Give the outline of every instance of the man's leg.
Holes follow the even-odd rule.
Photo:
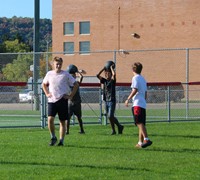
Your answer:
[[[112,131],[111,135],[115,135],[116,133],[115,128],[114,117],[108,117],[111,125]]]
[[[147,135],[146,129],[144,125],[140,123],[141,124],[137,124],[139,131],[139,142],[143,142],[144,138],[148,136]]]
[[[50,116],[48,118],[48,128],[51,134],[53,134],[51,133],[55,134],[55,128],[54,121],[54,117]]]
[[[66,134],[69,134],[70,124],[70,120],[66,120]]]
[[[64,140],[66,129],[66,123],[65,125],[66,120],[62,120],[64,121],[60,121],[60,139],[63,139]]]
[[[57,141],[57,139],[55,135],[55,131],[54,118],[53,116],[49,116],[48,119],[48,128],[51,136],[51,140],[49,144],[51,146],[55,145],[55,144]]]
[[[65,124],[66,120],[60,120],[60,133],[59,131],[60,135],[60,143],[59,141],[58,146],[63,146],[64,145],[63,142],[64,144],[64,139],[66,131],[66,122]]]
[[[83,125],[82,118],[78,117],[80,118],[77,118],[79,123],[80,129],[80,134],[84,134],[85,133],[84,130]]]
[[[143,123],[139,123],[141,124],[138,124],[139,131],[141,132],[139,136],[140,136],[141,140],[143,137],[143,142],[141,146],[142,148],[146,148],[146,147],[151,145],[152,143],[152,142],[148,137],[146,128],[144,124]]]

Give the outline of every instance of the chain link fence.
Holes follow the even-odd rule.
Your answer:
[[[121,123],[133,123],[133,118],[131,112],[131,103],[128,109],[124,106],[124,102],[131,90],[130,85],[132,75],[131,68],[132,62],[139,61],[144,65],[143,74],[148,83],[147,114],[147,122],[156,122],[189,121],[193,121],[200,120],[199,106],[200,96],[200,90],[198,80],[199,65],[200,49],[157,49],[153,50],[105,51],[91,52],[88,56],[84,55],[80,61],[72,56],[67,56],[64,60],[66,64],[78,64],[83,69],[87,71],[87,76],[84,76],[84,80],[81,89],[82,105],[83,119],[84,123],[99,124],[105,124],[108,122],[105,115],[101,92],[100,84],[94,86],[94,83],[99,83],[96,78],[96,74],[104,65],[107,60],[112,60],[116,63],[117,81],[126,83],[118,83],[116,90],[117,105],[116,106],[116,115]],[[0,89],[0,127],[44,127],[47,125],[46,120],[47,113],[46,109],[47,105],[46,98],[42,93],[40,84],[47,71],[51,69],[51,61],[53,56],[63,56],[64,52],[50,53],[45,52],[43,53],[38,53],[39,59],[39,67],[33,67],[34,57],[34,53],[11,53],[13,54],[3,53],[0,54],[0,67],[1,71],[0,76],[1,80]],[[75,125],[77,122],[74,116],[70,122]],[[35,71],[37,71],[37,77],[33,76]],[[90,65],[87,63],[90,55]],[[6,82],[15,83],[15,84],[5,84]],[[85,87],[84,83],[89,83]],[[79,53],[77,51],[74,56]],[[18,82],[24,82],[20,83],[16,84]]]

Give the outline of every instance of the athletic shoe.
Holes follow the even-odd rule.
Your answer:
[[[114,131],[110,134],[112,135],[116,135],[116,132]]]
[[[144,140],[143,144],[141,146],[142,148],[146,148],[146,147],[151,145],[153,142],[149,140]]]
[[[64,146],[63,142],[60,141],[57,146]]]
[[[79,134],[85,134],[85,132],[84,131],[80,131]]]
[[[136,144],[135,147],[139,149],[143,147],[139,144]]]
[[[70,134],[68,133],[70,132],[66,132],[66,135]]]
[[[57,140],[57,138],[55,137],[53,138],[51,138],[49,145],[50,146],[54,146],[56,144]]]
[[[120,125],[122,126],[119,126],[118,130],[118,134],[122,134],[123,132],[124,126]]]

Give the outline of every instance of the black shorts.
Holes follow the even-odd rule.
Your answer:
[[[69,106],[69,117],[70,119],[72,115],[78,116],[77,117],[77,119],[81,119],[82,118],[82,114],[81,103],[73,104],[75,103],[70,103]]]
[[[50,116],[55,117],[58,112],[58,114],[59,120],[61,121],[68,120],[68,100],[63,98],[60,99],[60,100],[54,103],[48,103],[48,116]]]
[[[146,109],[142,108],[138,106],[134,106],[136,107],[132,107],[132,112],[134,119],[136,125],[141,123],[145,125],[146,123]]]

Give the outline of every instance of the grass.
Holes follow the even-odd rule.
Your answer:
[[[85,125],[86,135],[77,134],[79,130],[78,126],[71,126],[70,134],[65,137],[65,147],[49,147],[48,142],[50,137],[47,129],[32,128],[30,129],[1,129],[0,134],[1,139],[0,144],[0,169],[1,179],[73,179],[102,179],[114,180],[151,179],[200,179],[199,167],[200,161],[200,133],[199,135],[200,124],[195,122],[189,122],[185,123],[159,123],[147,124],[149,136],[153,142],[153,145],[145,149],[135,149],[138,137],[138,131],[136,126],[126,124],[123,135],[110,136],[111,131],[110,126],[92,125]],[[58,127],[56,127],[56,131],[58,136]]]
[[[7,110],[0,110],[0,125],[3,120],[7,121],[13,121],[13,119],[19,124],[17,121],[30,121],[38,123],[41,123],[37,120],[40,120],[40,112],[38,111],[24,110],[26,111],[20,110],[11,110],[13,111]],[[147,109],[147,121],[149,120],[153,120],[157,119],[161,120],[166,121],[168,117],[168,113],[167,109]],[[82,111],[84,122],[98,122],[98,121],[100,117],[100,111],[98,110],[84,110]],[[132,121],[132,114],[130,108],[126,108],[128,109],[117,109],[116,112],[116,116],[119,117],[119,118],[121,122],[126,122],[127,118]],[[171,117],[171,119],[180,120],[178,119],[186,120],[186,110],[184,109],[173,109],[170,111]],[[187,116],[190,118],[194,118],[194,117],[198,118],[200,117],[200,113],[198,108],[194,108],[189,110]]]

